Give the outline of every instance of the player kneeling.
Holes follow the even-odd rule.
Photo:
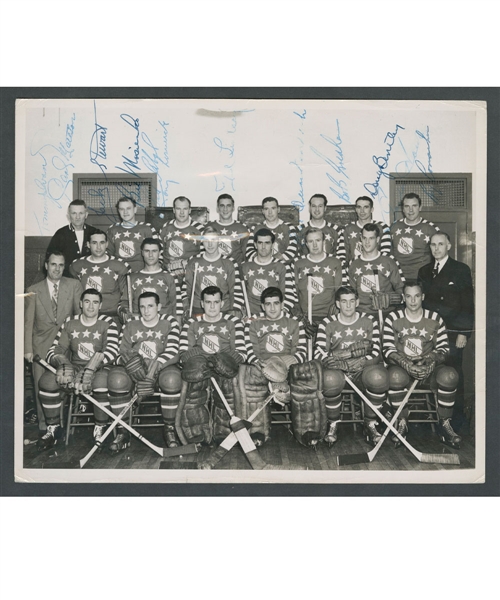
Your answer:
[[[170,315],[160,315],[161,306],[158,295],[153,292],[143,292],[138,299],[140,315],[133,318],[124,325],[120,338],[118,366],[111,370],[108,380],[110,408],[117,416],[130,401],[134,384],[139,398],[152,396],[159,387],[161,408],[164,425],[163,435],[166,446],[171,447],[179,445],[175,432],[175,418],[178,405],[181,387],[180,369],[176,365],[179,359],[179,328],[176,318]],[[117,425],[115,438],[110,447],[111,452],[118,453],[130,446],[130,432]],[[156,368],[151,373],[150,366],[156,359]],[[123,420],[128,419],[128,415],[124,415]]]
[[[351,286],[341,286],[336,293],[334,298],[340,314],[323,319],[319,326],[315,356],[322,361],[323,371],[323,392],[328,430],[324,439],[330,445],[338,440],[338,426],[341,416],[341,397],[346,375],[366,392],[367,396],[377,409],[381,409],[389,387],[389,376],[381,361],[380,333],[377,321],[370,315],[358,312],[359,300],[357,293]],[[374,445],[380,440],[381,436],[376,427],[376,415],[370,407],[365,406],[364,432],[370,442]]]

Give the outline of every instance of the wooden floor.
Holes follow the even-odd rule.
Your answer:
[[[377,470],[422,471],[468,469],[475,468],[474,439],[466,423],[460,431],[462,441],[460,450],[455,451],[442,444],[428,424],[411,424],[407,440],[420,452],[437,454],[456,452],[460,458],[460,465],[420,463],[405,447],[395,448],[388,436],[373,462],[339,467],[336,459],[337,455],[368,452],[371,448],[362,436],[360,426],[355,433],[351,424],[341,424],[338,442],[330,448],[324,443],[318,444],[316,451],[301,446],[284,425],[273,426],[270,440],[258,450],[264,461],[280,470]],[[177,458],[163,459],[133,436],[131,448],[117,455],[111,455],[106,446],[90,459],[85,469],[195,469],[208,455],[210,448],[202,447],[198,453]],[[24,467],[38,469],[79,468],[79,461],[92,447],[92,427],[80,427],[71,435],[69,445],[61,443],[49,451],[37,452],[36,444],[24,445]],[[250,465],[238,444],[218,464],[216,469],[249,469]],[[161,427],[140,428],[140,433],[157,446],[163,446]],[[25,425],[25,440],[36,440],[38,433],[36,425]]]

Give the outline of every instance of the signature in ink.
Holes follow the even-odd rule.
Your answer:
[[[140,151],[140,146],[139,139],[140,135],[139,124],[139,118],[134,118],[128,114],[123,113],[119,116],[124,122],[134,130],[135,136],[132,145],[127,149],[132,150],[132,157],[124,155],[122,155],[123,160],[122,165],[124,166],[115,166],[115,168],[123,172],[139,177],[136,171],[141,170],[139,165]]]
[[[94,131],[91,138],[89,154],[91,163],[96,165],[103,172],[108,169],[105,163],[99,161],[107,159],[106,141],[107,135],[107,128],[99,124],[97,119],[96,103],[94,99]]]
[[[373,183],[365,183],[364,186],[365,190],[375,199],[379,193],[380,181],[382,177],[390,179],[392,178],[391,174],[386,171],[388,167],[395,139],[397,137],[399,129],[404,130],[404,127],[397,124],[394,132],[387,132],[384,141],[386,145],[385,155],[381,156],[372,155],[372,159],[378,168],[376,178]]]

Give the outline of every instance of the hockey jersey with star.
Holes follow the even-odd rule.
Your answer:
[[[299,256],[303,256],[309,253],[305,238],[307,232],[309,228],[314,228],[323,231],[324,235],[324,246],[323,248],[326,253],[333,255],[341,261],[345,261],[345,254],[344,243],[342,233],[342,227],[338,225],[325,220],[323,227],[317,227],[311,224],[311,222],[300,224],[298,230],[298,238]]]
[[[279,222],[274,228],[269,227],[266,223],[258,224],[254,226],[250,235],[246,249],[246,256],[247,260],[254,257],[257,254],[254,242],[254,235],[260,228],[266,228],[272,231],[275,236],[275,241],[273,245],[273,254],[281,253],[284,257],[284,261],[288,264],[296,257],[298,249],[297,232],[297,228],[293,225],[284,222],[280,219]]]
[[[122,327],[119,346],[119,355],[118,364],[125,364],[133,355],[138,354],[146,360],[146,364],[157,357],[160,366],[175,357],[179,352],[179,326],[177,321],[173,316],[167,315],[162,315],[157,324],[153,326],[149,326],[143,321],[141,317],[137,316]]]
[[[402,294],[404,282],[404,278],[397,262],[393,257],[379,254],[377,258],[365,259],[361,257],[353,260],[349,267],[349,277],[350,285],[357,290],[359,298],[359,310],[371,314],[376,314],[377,312],[372,306],[371,298],[372,290],[376,289],[377,278],[380,292]],[[375,268],[379,273],[374,273]]]
[[[235,292],[241,296],[241,286],[238,273],[233,261],[228,258],[221,257],[215,261],[206,260],[205,253],[199,255],[190,259],[186,267],[185,275],[182,292],[182,297],[191,301],[194,281],[193,313],[202,313],[201,300],[201,293],[204,288],[211,286],[217,286],[221,291],[223,295],[224,305],[223,311],[232,310],[235,304]],[[196,280],[194,274],[197,264],[197,269]]]
[[[374,364],[380,362],[381,358],[381,352],[380,331],[378,321],[373,316],[357,312],[355,323],[345,324],[341,321],[341,315],[330,316],[326,318],[319,324],[314,357],[321,359],[326,357],[332,352],[337,352],[346,349],[355,342],[367,340],[371,342],[371,346],[366,355],[366,359]]]
[[[254,258],[242,264],[240,268],[241,274],[247,293],[251,314],[260,314],[262,310],[260,298],[263,291],[269,287],[277,287],[283,292],[285,307],[290,312],[297,301],[297,297],[295,291],[294,280],[291,268],[280,261],[273,260],[267,264],[259,264]]]
[[[432,257],[429,244],[431,236],[439,231],[439,228],[429,221],[422,219],[417,225],[407,225],[404,218],[393,223],[390,228],[392,243],[392,253],[400,265],[406,279],[417,279],[419,269],[432,261]]]
[[[120,258],[128,263],[132,272],[137,271],[144,268],[144,263],[141,251],[141,247],[142,241],[146,238],[158,238],[158,234],[153,226],[144,222],[139,222],[131,227],[126,227],[121,223],[115,223],[109,227],[107,231],[108,243],[108,253],[116,258]]]
[[[128,274],[129,285],[126,286],[120,302],[119,311],[129,308],[129,296],[128,289],[130,284],[132,295],[132,312],[138,315],[139,311],[138,300],[140,295],[145,292],[152,292],[157,294],[161,305],[160,314],[167,314],[175,316],[181,316],[183,311],[180,289],[177,281],[169,272],[161,270],[152,272],[144,270]]]
[[[126,286],[126,276],[130,271],[128,263],[113,257],[109,257],[103,262],[96,263],[92,261],[90,255],[76,260],[70,266],[70,272],[73,277],[81,281],[83,289],[93,288],[99,291],[102,295],[102,306],[99,312],[105,314],[116,315],[119,303]]]
[[[247,351],[247,361],[250,365],[258,360],[266,360],[273,356],[282,355],[294,356],[299,363],[305,362],[307,353],[305,332],[301,322],[294,318],[283,315],[278,320],[269,320],[263,314],[245,325],[245,339]]]
[[[394,352],[404,355],[412,359],[420,356],[424,356],[430,352],[435,351],[441,352],[446,356],[449,352],[449,343],[445,325],[437,313],[424,309],[421,319],[417,322],[411,321],[407,316],[405,310],[398,310],[391,313],[385,318],[383,337],[383,349],[386,359]]]
[[[226,315],[222,315],[219,321],[215,322],[211,322],[205,321],[204,316],[200,315],[187,321],[182,328],[180,344],[180,354],[196,347],[201,348],[204,354],[212,354],[231,350],[236,351],[246,360],[246,349],[244,339],[244,330],[242,321],[232,316]]]
[[[343,234],[343,245],[345,248],[345,259],[348,267],[354,258],[359,258],[362,254],[362,244],[361,240],[362,236],[362,226],[356,221],[354,221],[345,226]],[[380,234],[380,239],[378,248],[381,253],[387,255],[391,255],[391,238],[389,226],[379,221],[372,221],[379,228]]]
[[[308,282],[310,282],[312,293],[312,311],[313,317],[324,317],[328,316],[330,308],[335,301],[334,297],[337,289],[342,285],[347,283],[347,276],[343,271],[341,261],[337,258],[328,254],[322,261],[318,262],[312,261],[309,256],[296,259],[293,264],[295,283],[301,310],[307,315],[308,313]]]
[[[77,367],[84,367],[96,352],[102,352],[104,356],[102,366],[112,363],[116,360],[118,353],[118,329],[112,318],[101,314],[94,324],[89,326],[82,321],[82,314],[76,317],[67,319],[61,327],[47,355],[47,362],[51,362],[52,355],[64,355]]]
[[[163,245],[163,267],[166,269],[169,263],[189,259],[200,252],[200,246],[203,226],[201,224],[191,220],[186,227],[181,228],[176,225],[174,219],[165,224],[162,228],[159,235],[161,241]]]
[[[222,224],[217,221],[212,221],[207,224],[214,228],[219,235],[218,241],[219,243],[219,249],[225,258],[230,258],[238,265],[245,261],[245,251],[248,240],[250,234],[247,227],[239,221],[234,221],[230,224]]]

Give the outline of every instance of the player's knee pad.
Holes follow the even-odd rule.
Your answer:
[[[45,371],[41,376],[38,383],[40,391],[44,392],[53,393],[58,391],[59,387],[57,383],[55,375],[51,372]]]
[[[92,390],[95,391],[104,390],[108,391],[108,377],[109,371],[102,369],[96,372],[92,384]]]
[[[389,382],[389,386],[391,390],[404,390],[410,383],[410,377],[408,373],[402,368],[398,366],[392,365],[388,368]]]
[[[362,382],[367,390],[376,394],[381,394],[387,392],[389,388],[389,374],[386,368],[381,365],[370,365],[363,370],[362,375]]]
[[[437,384],[439,388],[448,391],[454,391],[458,386],[459,379],[458,372],[452,367],[443,365],[437,368],[435,372],[436,380]]]
[[[107,376],[107,384],[110,394],[122,394],[128,392],[132,387],[133,383],[125,368],[123,367],[116,367],[111,370]]]
[[[159,374],[158,380],[158,384],[162,393],[167,394],[180,393],[182,385],[181,370],[175,365],[171,365],[164,368]]]
[[[345,384],[345,378],[344,374],[341,370],[337,369],[323,369],[323,393],[325,397],[335,397],[339,395],[344,388]]]

